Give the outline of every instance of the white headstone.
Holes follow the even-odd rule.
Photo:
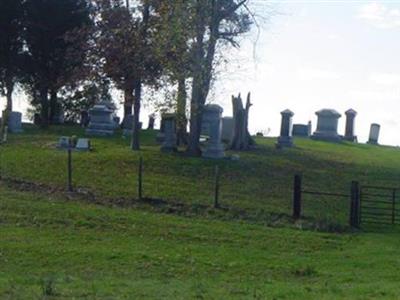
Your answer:
[[[75,149],[79,151],[90,151],[91,149],[91,147],[90,140],[86,138],[81,138],[79,139],[78,140]]]

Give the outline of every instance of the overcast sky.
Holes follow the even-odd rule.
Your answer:
[[[271,134],[276,136],[279,132],[280,111],[289,108],[295,113],[294,123],[306,123],[311,119],[315,130],[316,120],[315,111],[324,108],[334,108],[343,115],[339,123],[339,131],[343,135],[345,122],[344,111],[350,108],[357,110],[356,133],[362,143],[368,139],[370,123],[381,123],[381,143],[385,144],[400,145],[400,1],[273,1],[273,7],[276,12],[270,23],[263,28],[257,47],[255,61],[249,46],[242,49],[241,55],[248,58],[247,64],[233,65],[231,71],[246,68],[246,72],[238,72],[239,76],[224,80],[223,84],[217,86],[215,101],[225,104],[226,114],[230,114],[230,97],[232,93],[252,91],[254,105],[251,112],[250,125],[252,131],[271,129]]]
[[[262,28],[254,57],[253,44],[249,39],[240,50],[231,52],[234,59],[227,69],[227,73],[217,82],[211,100],[224,106],[226,116],[231,115],[231,105],[230,98],[232,94],[252,92],[252,100],[254,104],[251,111],[250,128],[252,132],[271,129],[271,135],[279,134],[280,118],[280,111],[289,108],[295,113],[294,123],[306,123],[311,119],[315,130],[316,119],[315,111],[324,108],[334,108],[343,115],[339,123],[339,132],[343,135],[345,119],[344,111],[350,108],[357,110],[356,131],[360,142],[367,141],[370,123],[378,123],[382,125],[380,142],[384,144],[400,145],[400,1],[280,1],[270,1],[274,11],[274,17]],[[21,96],[16,101],[16,108],[24,111],[25,103]],[[147,122],[147,112],[143,111],[143,120]],[[256,0],[261,3],[266,1]]]

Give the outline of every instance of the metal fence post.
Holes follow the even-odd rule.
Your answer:
[[[300,175],[295,175],[294,179],[293,198],[293,218],[297,220],[298,219],[301,217],[302,195],[302,189],[301,185],[302,183],[302,179]]]

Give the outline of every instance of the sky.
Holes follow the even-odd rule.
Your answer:
[[[339,133],[344,135],[345,117],[344,112],[351,107],[359,113],[356,119],[356,133],[361,143],[367,141],[371,123],[379,123],[381,127],[380,143],[400,146],[400,1],[320,1],[284,0],[276,1],[254,0],[259,15],[273,15],[266,21],[262,22],[258,35],[254,32],[243,40],[241,49],[227,52],[230,63],[224,67],[223,72],[217,79],[209,100],[224,107],[224,116],[231,116],[231,95],[241,93],[245,96],[250,90],[253,104],[250,114],[250,130],[253,134],[258,131],[269,132],[270,137],[278,135],[280,127],[280,112],[288,108],[294,112],[294,123],[306,123],[311,119],[314,131],[317,119],[315,112],[323,108],[333,108],[343,115],[339,122]],[[16,109],[25,112],[26,104],[24,97],[18,95],[15,102]],[[149,112],[145,109],[142,114],[142,119],[146,123]]]

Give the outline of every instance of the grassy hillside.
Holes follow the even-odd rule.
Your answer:
[[[144,194],[148,197],[186,204],[195,208],[199,205],[211,205],[213,200],[213,174],[216,163],[220,166],[222,175],[221,200],[225,207],[237,209],[239,215],[245,212],[262,222],[270,222],[291,214],[292,185],[294,173],[302,173],[304,177],[303,182],[307,189],[345,193],[349,193],[351,180],[357,180],[364,184],[397,186],[400,179],[400,150],[396,148],[354,144],[348,143],[336,144],[312,141],[305,139],[295,139],[296,147],[292,149],[276,150],[274,146],[275,139],[258,139],[258,150],[238,154],[242,158],[238,161],[227,160],[217,161],[186,157],[181,154],[162,154],[155,142],[155,132],[145,131],[142,135],[143,151],[134,153],[129,148],[129,140],[117,135],[113,138],[94,138],[92,142],[95,150],[90,153],[74,153],[73,157],[74,173],[73,178],[75,186],[88,190],[100,197],[116,200],[121,199],[132,199],[136,197],[137,181],[137,166],[140,155],[144,158]],[[53,186],[66,187],[66,153],[54,148],[60,135],[71,135],[84,136],[83,129],[71,127],[55,127],[45,132],[32,128],[26,128],[25,134],[11,135],[9,144],[1,146],[1,160],[0,165],[3,176]],[[342,226],[347,224],[349,205],[348,199],[310,196],[304,196],[304,215],[314,221]]]
[[[135,153],[129,150],[129,140],[120,137],[91,139],[95,150],[90,153],[73,153],[75,195],[66,193],[66,153],[55,148],[59,135],[84,135],[82,129],[73,127],[56,127],[43,131],[28,126],[23,134],[10,136],[9,143],[0,146],[0,164],[3,181],[0,181],[0,299],[122,299],[149,298],[192,299],[395,299],[400,298],[398,250],[400,246],[399,228],[380,228],[376,231],[337,234],[302,229],[312,226],[322,229],[340,229],[347,225],[349,199],[305,196],[303,221],[295,223],[290,220],[293,175],[302,172],[306,189],[348,193],[352,179],[365,184],[396,186],[400,178],[400,151],[396,148],[349,144],[334,144],[298,139],[294,149],[275,150],[274,139],[258,139],[257,150],[240,154],[240,161],[225,160],[217,161],[186,157],[181,154],[162,154],[154,141],[156,132],[146,131],[142,133],[143,151]],[[222,210],[211,209],[213,195],[213,172],[215,165],[219,165],[222,173]],[[138,157],[144,157],[144,193],[153,201],[136,202]]]
[[[398,299],[400,295],[398,284],[400,278],[398,252],[400,241],[396,232],[360,234],[344,234],[320,233],[283,228],[277,229],[237,222],[204,220],[200,218],[186,218],[140,210],[107,207],[73,202],[57,195],[15,191],[0,183],[0,299],[7,299],[241,299]]]

